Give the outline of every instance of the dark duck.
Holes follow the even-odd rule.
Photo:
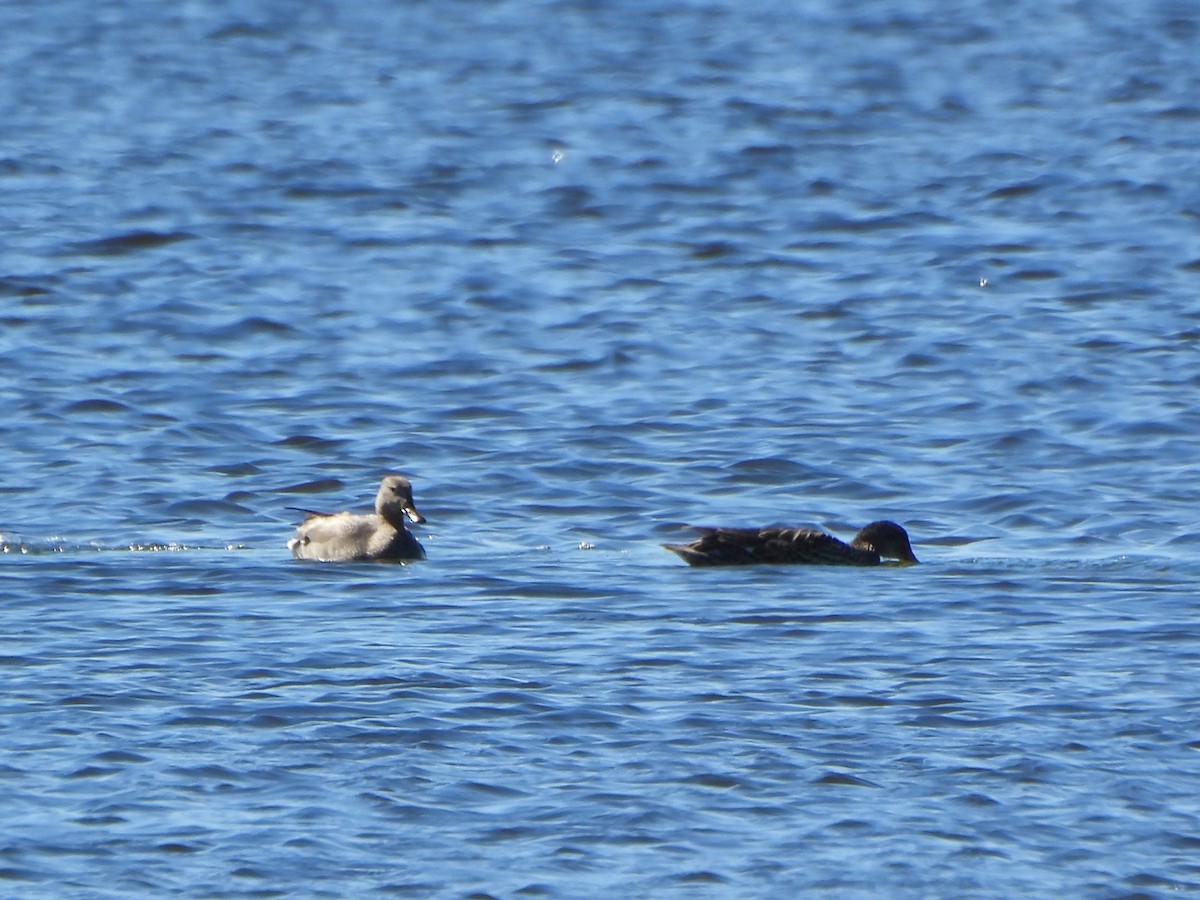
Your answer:
[[[773,525],[761,528],[694,527],[703,536],[687,544],[662,544],[692,566],[726,566],[760,564],[786,564],[876,566],[884,559],[894,559],[909,564],[917,563],[906,530],[892,521],[876,521],[862,528],[848,544],[831,535],[816,529]]]

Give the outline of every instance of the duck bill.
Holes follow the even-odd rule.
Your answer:
[[[418,512],[414,506],[409,505],[404,508],[404,512],[411,522],[418,524],[424,523],[427,520]]]

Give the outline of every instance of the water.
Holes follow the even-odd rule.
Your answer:
[[[4,818],[0,862],[5,896],[861,896],[1161,896],[1200,888],[1197,577],[1200,202],[1198,18],[1190,4],[772,3],[432,2],[168,4],[55,2],[1,9],[0,416]],[[814,524],[845,536],[882,516],[905,523],[923,565],[913,568],[692,570],[658,547],[688,522]],[[365,507],[390,470],[413,478],[428,561],[408,566],[302,564],[286,554],[297,507]]]

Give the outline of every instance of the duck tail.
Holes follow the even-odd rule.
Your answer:
[[[703,565],[707,560],[706,555],[698,551],[693,547],[689,545],[673,544],[668,544],[664,543],[659,546],[676,554],[690,566]]]

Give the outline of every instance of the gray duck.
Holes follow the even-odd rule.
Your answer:
[[[414,523],[422,523],[426,520],[415,508],[410,481],[403,476],[392,474],[383,479],[376,497],[374,513],[357,515],[346,511],[330,514],[298,509],[307,515],[287,544],[295,558],[325,561],[377,560],[386,561],[425,559],[425,550],[405,526],[406,519]]]

